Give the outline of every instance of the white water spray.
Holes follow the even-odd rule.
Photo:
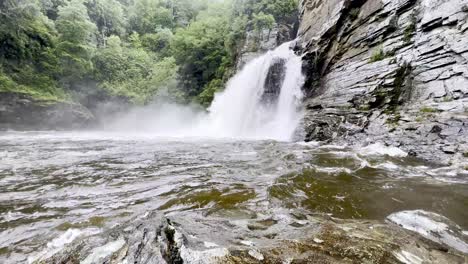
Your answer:
[[[279,47],[250,62],[235,76],[229,82],[225,91],[217,95],[210,109],[208,128],[212,131],[211,135],[222,135],[226,137],[239,138],[272,139],[286,141],[291,139],[301,118],[299,107],[302,96],[301,88],[304,82],[301,58],[290,49],[291,43],[285,43]],[[280,60],[284,60],[285,64],[285,71],[280,93],[276,105],[266,105],[261,99],[265,91],[266,81],[269,69]]]
[[[291,140],[302,116],[300,106],[303,95],[301,89],[304,82],[304,77],[302,73],[302,59],[290,49],[291,43],[285,43],[279,47],[257,58],[250,62],[228,82],[227,87],[224,91],[216,95],[212,105],[209,109],[209,113],[203,114],[186,107],[164,104],[159,104],[155,106],[137,110],[119,120],[117,128],[132,128],[136,132],[149,132],[153,135],[167,137],[198,137],[248,139],[270,139],[282,141],[287,141]],[[261,100],[265,98],[267,77],[271,67],[279,62],[281,62],[281,77],[279,90],[271,104]],[[154,118],[161,115],[166,118]],[[148,112],[155,114],[148,116]]]

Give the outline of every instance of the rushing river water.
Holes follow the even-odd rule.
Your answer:
[[[110,133],[84,132],[5,132],[0,135],[0,263],[13,263],[26,262],[41,252],[57,248],[75,238],[73,234],[63,237],[67,230],[78,230],[83,234],[97,233],[149,212],[157,211],[162,213],[181,212],[188,214],[201,212],[207,217],[214,216],[227,219],[251,219],[263,214],[287,213],[291,208],[301,208],[312,213],[326,213],[342,218],[381,219],[394,212],[409,209],[423,209],[441,214],[456,222],[466,230],[468,226],[468,174],[463,168],[440,168],[406,156],[402,151],[376,145],[363,149],[352,149],[336,146],[327,146],[310,143],[284,143],[273,141],[241,141],[233,140],[158,138],[141,135],[128,136]]]
[[[441,168],[410,157],[401,150],[376,144],[360,149],[311,143],[289,143],[302,117],[301,104],[303,79],[301,58],[289,48],[292,43],[287,43],[247,64],[228,84],[224,92],[218,94],[208,112],[198,111],[186,106],[163,104],[135,109],[113,121],[108,122],[106,129],[121,132],[4,132],[0,134],[0,263],[26,263],[47,259],[71,243],[92,237],[102,238],[115,231],[130,230],[132,224],[150,216],[178,216],[185,230],[196,230],[196,236],[205,247],[212,248],[215,240],[225,248],[237,243],[251,245],[242,239],[246,233],[255,238],[264,237],[267,246],[277,234],[305,235],[298,227],[306,225],[303,219],[312,214],[347,219],[368,219],[383,220],[394,212],[420,209],[438,213],[453,220],[466,230],[468,226],[468,173],[464,165]],[[104,245],[95,241],[87,246],[94,250],[80,263],[96,263],[102,255],[122,248],[125,242],[120,238]],[[404,212],[391,217],[396,223],[403,219],[412,228],[413,213]],[[449,237],[464,252],[468,252],[468,243]],[[274,229],[273,233],[261,235],[261,230]],[[150,217],[151,227],[158,224]]]

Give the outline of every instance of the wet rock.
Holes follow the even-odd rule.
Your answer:
[[[304,55],[304,68],[307,79],[304,89],[308,96],[305,103],[307,111],[304,122],[306,141],[330,141],[355,145],[364,145],[380,141],[399,146],[424,159],[447,164],[453,159],[452,151],[439,147],[451,145],[450,149],[457,149],[467,144],[461,139],[468,137],[467,93],[468,79],[466,72],[468,68],[468,37],[466,29],[468,14],[462,10],[466,0],[439,1],[423,0],[399,1],[352,1],[338,0],[330,1],[304,0],[301,5],[301,23],[299,28],[300,48]]]
[[[0,130],[55,130],[76,129],[83,128],[91,124],[94,119],[93,114],[87,109],[81,105],[75,103],[46,100],[38,100],[24,94],[5,92],[0,93]]]
[[[279,97],[284,80],[285,76],[285,60],[281,59],[273,63],[268,71],[265,82],[264,93],[262,94],[261,101],[266,105],[274,105],[277,101]]]
[[[248,224],[248,228],[251,230],[266,230],[270,227],[278,223],[279,222],[273,219],[268,219],[266,220],[256,221],[252,223]]]
[[[442,128],[440,126],[436,125],[434,126],[433,127],[430,132],[431,133],[440,134],[438,133],[442,132]]]
[[[447,154],[454,154],[458,151],[457,150],[456,146],[449,145],[447,146],[442,147],[443,152]]]
[[[462,252],[468,255],[468,238],[460,227],[445,217],[437,214],[420,210],[414,211],[406,211],[395,213],[387,217],[388,221],[399,225],[405,229],[415,232],[435,242],[448,247],[453,248]]]
[[[409,258],[421,260],[421,263],[463,263],[468,256],[456,250],[444,247],[434,247],[433,242],[395,225],[374,221],[341,220],[317,215],[306,217],[308,224],[301,227],[291,227],[286,220],[275,222],[275,230],[262,230],[252,231],[238,221],[228,221],[216,218],[208,218],[201,215],[197,217],[192,213],[181,213],[163,217],[153,214],[147,218],[131,222],[126,225],[120,226],[99,235],[92,236],[74,244],[63,251],[44,261],[44,263],[79,263],[85,260],[97,260],[92,263],[188,263],[192,264],[205,263],[303,263],[383,263],[400,263]]]
[[[283,17],[276,21],[276,22],[271,29],[265,29],[258,31],[252,28],[248,28],[242,46],[239,51],[239,57],[237,61],[237,69],[239,70],[246,64],[253,59],[256,58],[267,51],[272,50],[284,43],[295,39],[297,33],[298,15],[297,13],[287,17]]]
[[[100,247],[95,248],[81,263],[82,264],[89,264],[102,262],[111,255],[118,251],[123,252],[123,247],[124,249],[125,241],[122,239],[118,239],[120,240],[112,241]],[[124,256],[120,255],[118,255],[114,257],[117,258],[121,258]]]

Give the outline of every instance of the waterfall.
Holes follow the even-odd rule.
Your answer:
[[[247,139],[271,139],[281,141],[290,141],[302,117],[302,112],[300,107],[303,96],[301,89],[305,79],[302,73],[302,60],[290,48],[293,43],[285,43],[274,50],[270,51],[248,63],[229,81],[225,90],[217,94],[208,112],[202,112],[189,106],[183,106],[164,101],[157,101],[155,104],[134,110],[119,118],[114,122],[110,122],[108,128],[119,131],[131,131],[135,133],[149,133],[153,136],[162,137],[197,137]]]
[[[209,129],[210,136],[219,136],[237,138],[264,139],[273,139],[283,141],[290,141],[302,117],[300,106],[303,95],[301,89],[304,82],[304,77],[302,73],[302,60],[290,48],[292,43],[288,42],[244,65],[242,70],[233,77],[228,83],[225,91],[216,95],[212,105],[209,109],[208,123],[204,130]]]

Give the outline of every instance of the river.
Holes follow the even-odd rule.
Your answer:
[[[197,138],[164,138],[141,134],[128,134],[103,132],[5,132],[0,134],[0,263],[19,263],[34,259],[48,251],[54,251],[75,238],[73,234],[63,238],[67,230],[78,230],[80,235],[95,234],[150,212],[169,214],[182,212],[188,216],[202,213],[207,218],[214,217],[232,220],[260,218],[265,215],[291,217],[290,210],[299,208],[311,213],[327,213],[339,218],[370,219],[382,220],[391,213],[403,210],[422,209],[438,213],[451,219],[466,229],[468,228],[467,194],[468,174],[461,168],[449,167],[443,168],[409,157],[399,149],[373,145],[367,148],[357,149],[313,143],[290,143],[267,140],[251,141]],[[62,240],[53,240],[62,236]]]

